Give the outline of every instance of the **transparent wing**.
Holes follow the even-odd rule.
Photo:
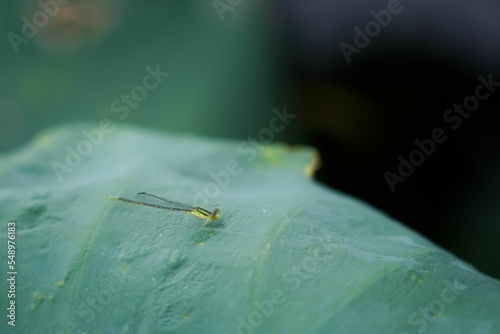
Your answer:
[[[144,192],[141,192],[136,195],[146,204],[160,208],[183,211],[192,211],[196,209],[195,207],[182,203],[171,200],[158,196]]]

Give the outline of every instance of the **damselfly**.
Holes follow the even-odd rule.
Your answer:
[[[182,211],[193,215],[197,217],[197,218],[206,219],[203,225],[203,227],[210,225],[214,221],[220,219],[220,211],[217,207],[213,212],[199,207],[192,206],[182,203],[171,200],[158,196],[144,192],[139,192],[137,196],[145,201],[137,201],[124,198],[120,197],[110,196],[109,199],[114,200],[118,200],[134,204],[142,205],[162,209],[177,211]]]

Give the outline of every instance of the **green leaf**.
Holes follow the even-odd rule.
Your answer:
[[[317,163],[315,151],[308,148],[294,148],[282,145],[259,146],[254,142],[234,142],[159,133],[131,127],[100,128],[94,124],[75,124],[52,129],[40,135],[28,146],[1,159],[0,184],[1,252],[7,253],[7,221],[16,221],[16,329],[24,333],[433,333],[494,333],[500,331],[500,284],[368,205],[318,184],[309,176]],[[202,227],[203,221],[189,214],[107,200],[108,196],[120,196],[133,199],[140,190],[209,209],[221,208],[221,218],[208,229]],[[6,328],[7,287],[2,283],[2,328]],[[55,162],[68,168],[59,179],[54,170]],[[1,266],[4,277],[8,270],[5,259]]]

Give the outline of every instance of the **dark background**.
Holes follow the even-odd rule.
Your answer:
[[[499,255],[500,223],[500,148],[499,115],[500,91],[493,94],[454,131],[442,120],[445,111],[474,93],[480,75],[500,82],[500,3],[496,1],[400,1],[400,13],[391,15],[391,21],[371,38],[369,43],[347,61],[340,47],[342,42],[354,45],[355,26],[365,32],[365,25],[375,19],[370,12],[386,10],[390,1],[339,1],[309,0],[245,1],[224,13],[222,22],[211,1],[190,1],[74,0],[59,8],[56,14],[15,52],[8,37],[10,32],[22,36],[23,16],[30,20],[41,9],[37,1],[3,1],[0,7],[0,31],[2,38],[0,53],[0,150],[5,153],[21,147],[38,132],[50,126],[73,121],[98,121],[106,117],[122,123],[111,110],[111,102],[142,82],[146,66],[159,66],[171,75],[142,102],[123,122],[169,131],[238,139],[254,136],[269,123],[273,108],[282,109],[284,105],[298,116],[275,140],[318,147],[324,165],[317,175],[319,181],[360,198],[388,213],[490,275],[500,277]],[[434,153],[392,192],[383,176],[386,171],[397,172],[399,154],[406,157],[417,148],[413,140],[429,138],[432,130],[442,127],[448,136],[445,142],[437,145]]]
[[[499,91],[494,93],[454,131],[443,119],[443,114],[456,103],[461,105],[465,98],[475,94],[479,74],[486,78],[491,74],[494,82],[500,83],[500,20],[500,3],[491,1],[400,2],[400,12],[392,16],[389,24],[380,31],[359,54],[353,53],[348,63],[339,45],[344,41],[354,46],[355,26],[364,31],[367,23],[375,20],[370,11],[386,10],[390,1],[329,2],[317,1],[280,1],[285,10],[281,15],[287,48],[290,77],[294,83],[294,96],[311,144],[320,149],[324,168],[318,172],[318,179],[333,187],[357,196],[378,207],[495,277],[500,277],[499,255],[500,211],[498,207],[500,191],[500,138]],[[403,183],[397,183],[392,193],[383,175],[386,171],[397,172],[399,154],[406,158],[417,148],[413,140],[430,138],[435,128],[442,128],[448,137]]]

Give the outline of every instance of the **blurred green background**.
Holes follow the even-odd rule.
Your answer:
[[[279,98],[277,81],[269,34],[265,32],[264,16],[260,21],[251,20],[256,11],[249,3],[225,14],[233,20],[229,26],[220,21],[211,1],[82,1],[74,0],[61,7],[55,17],[50,19],[27,44],[19,44],[19,53],[15,53],[8,38],[2,38],[1,58],[0,101],[1,112],[0,127],[2,138],[0,149],[5,150],[17,147],[43,128],[59,123],[84,120],[97,121],[105,117],[121,122],[117,114],[112,112],[111,104],[123,94],[129,94],[136,85],[141,85],[146,72],[145,67],[159,68],[171,74],[137,106],[124,121],[159,129],[222,137],[244,137],[258,132],[271,116],[273,107],[282,108],[285,101]],[[2,37],[11,31],[22,37],[23,17],[31,18],[41,8],[36,1],[2,1]]]
[[[311,145],[319,149],[324,165],[317,175],[319,181],[364,200],[403,222],[492,276],[500,277],[499,255],[500,217],[498,210],[500,163],[500,92],[495,93],[403,184],[392,194],[383,177],[384,171],[397,169],[397,157],[413,151],[415,138],[423,139],[435,128],[441,126],[444,111],[474,92],[478,76],[491,74],[500,82],[500,25],[497,20],[500,10],[498,2],[490,0],[479,3],[471,0],[405,3],[403,11],[348,63],[339,47],[340,42],[353,43],[354,27],[362,27],[373,18],[369,11],[387,8],[387,1],[358,0],[346,3],[311,0],[244,1],[219,15],[211,0],[142,1],[134,0],[73,0],[62,6],[29,38],[13,48],[13,34],[23,37],[24,17],[31,21],[42,9],[38,0],[8,0],[0,3],[0,150],[4,154],[21,147],[38,132],[53,125],[76,121],[98,121],[108,117],[115,125],[129,123],[164,131],[237,139],[254,137],[269,124],[274,109],[283,110],[284,106],[297,117],[284,131],[274,134],[274,140]],[[113,110],[113,103],[142,83],[148,66],[170,74],[133,109],[124,120]]]

